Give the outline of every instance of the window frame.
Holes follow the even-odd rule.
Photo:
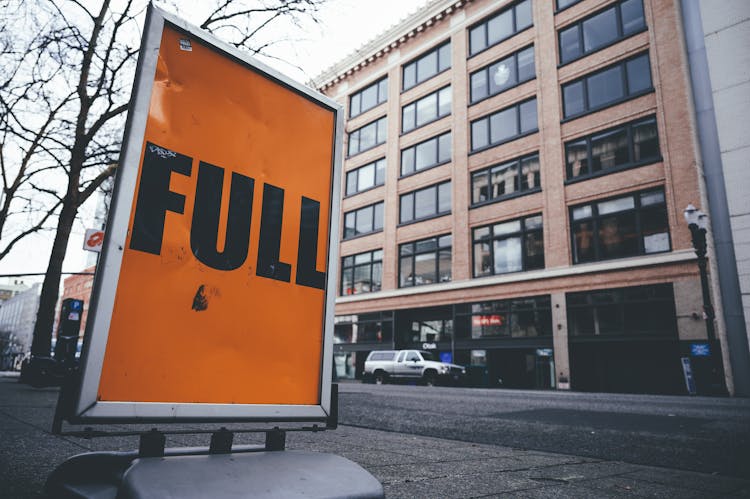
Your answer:
[[[643,27],[636,30],[631,33],[625,34],[624,29],[621,8],[621,4],[628,0],[620,0],[609,5],[557,30],[558,62],[558,68],[579,60],[584,57],[605,49],[615,44],[648,30],[648,26],[646,23],[645,8],[643,4],[643,0],[640,0],[643,13]],[[609,10],[614,10],[617,27],[617,37],[610,41],[589,51],[585,50],[584,42],[583,23]],[[567,60],[562,59],[563,53],[561,39],[561,35],[563,31],[567,31],[572,27],[577,27],[577,38],[580,49],[580,53],[574,57]],[[567,8],[575,4],[570,4]]]
[[[555,13],[558,13],[563,11],[581,2],[581,0],[571,0],[571,2],[561,8],[559,5],[560,0],[556,0],[555,3]]]
[[[647,50],[626,58],[570,81],[561,85],[561,92],[563,119],[560,121],[563,123],[594,113],[653,92],[654,92],[653,77],[649,51]],[[624,92],[623,96],[596,107],[589,107],[588,79],[599,75],[616,67],[620,67],[620,72],[622,87]],[[628,63],[642,57],[645,55],[648,62],[650,86],[648,88],[632,93],[629,92],[628,74],[627,67]],[[582,83],[582,91],[584,110],[568,116],[565,109],[565,89],[577,83]]]
[[[354,118],[371,110],[388,101],[388,75],[385,75],[373,83],[349,95],[348,101],[349,103],[349,119]],[[372,87],[377,87],[376,91],[377,95],[376,104],[363,110],[361,103],[361,95]],[[356,96],[360,96],[360,102],[359,111],[355,114],[353,114],[353,110],[352,101]],[[380,90],[380,84],[385,82],[385,97],[381,101]]]
[[[661,154],[661,144],[659,139],[658,124],[656,119],[656,115],[650,115],[620,125],[602,130],[586,135],[568,140],[564,141],[565,172],[566,176],[565,185],[570,184],[619,172],[663,161],[663,157]],[[572,170],[568,162],[568,150],[569,146],[576,142],[586,141],[586,147],[587,151],[586,160],[590,170],[592,162],[592,142],[595,137],[603,134],[610,133],[623,129],[625,127],[628,138],[628,145],[629,162],[625,164],[589,173],[576,176],[571,176]],[[644,160],[634,161],[634,127],[650,121],[653,121],[656,132],[656,140],[659,154]]]
[[[421,188],[410,191],[399,195],[399,222],[398,227],[448,215],[452,213],[452,181],[451,179],[440,182]],[[428,215],[418,218],[415,217],[416,211],[416,204],[415,200],[417,193],[432,190],[433,188],[435,192],[434,197],[436,211]],[[439,212],[440,202],[440,187],[447,184],[449,185],[449,191],[451,199],[451,208],[447,211]],[[402,210],[402,199],[408,196],[412,196],[412,218],[406,221],[402,220],[403,215]]]
[[[505,107],[473,120],[469,124],[469,155],[475,154],[516,140],[529,135],[539,132],[539,123],[538,119],[539,115],[538,103],[536,95]],[[518,132],[516,135],[509,137],[495,143],[491,142],[492,133],[491,126],[491,121],[492,117],[513,108],[516,110],[516,128]],[[536,118],[537,123],[534,129],[523,132],[521,130],[521,105],[532,101],[537,101]],[[487,145],[478,148],[474,148],[474,139],[473,128],[474,124],[483,120],[487,120]]]
[[[490,14],[466,29],[467,39],[467,46],[468,54],[467,59],[475,56],[533,27],[534,25],[533,6],[531,6],[531,24],[530,24],[519,29],[517,19],[516,8],[521,4],[528,1],[532,5],[532,0],[519,0],[510,5],[506,6]],[[490,22],[511,9],[513,12],[513,32],[501,39],[489,44],[488,27]],[[482,27],[484,32],[484,41],[485,45],[482,49],[475,51],[472,49],[471,38],[472,32],[476,29]]]
[[[375,292],[382,290],[383,254],[383,248],[372,250],[350,255],[343,256],[341,259],[341,273],[339,281],[339,296],[350,296]],[[369,271],[371,287],[374,280],[374,266],[379,263],[380,265],[379,288],[368,291],[355,292],[355,282],[356,269],[362,267],[369,266]],[[348,271],[353,293],[344,293],[344,278]],[[369,262],[357,264],[356,257],[369,254]],[[346,263],[347,259],[351,259],[351,264],[349,267]],[[376,253],[380,253],[380,259],[375,259]]]
[[[546,268],[546,260],[542,254],[543,265],[539,267],[528,268],[527,261],[528,257],[526,253],[526,240],[527,234],[534,233],[540,233],[542,237],[542,246],[544,243],[544,222],[542,212],[535,214],[513,219],[497,221],[492,223],[474,227],[471,228],[472,279],[478,279],[497,276],[542,269]],[[495,256],[494,241],[507,239],[520,236],[522,242],[521,263],[521,269],[516,271],[496,273],[494,269]],[[492,264],[492,272],[485,275],[476,275],[476,255],[475,246],[484,242],[490,242],[490,257]],[[521,225],[521,230],[495,236],[494,233],[494,226],[501,224],[514,222],[519,221]],[[542,217],[541,227],[526,229],[526,220],[531,218]],[[476,238],[476,232],[482,229],[489,229],[490,233],[487,239]]]
[[[411,176],[419,173],[451,162],[453,154],[452,145],[452,130],[449,130],[412,145],[404,148],[400,150],[399,163],[399,179]],[[436,158],[437,162],[419,169],[416,168],[416,151],[417,147],[433,140],[436,141]],[[447,143],[451,144],[451,151],[447,160],[440,161],[440,138],[446,135],[450,135],[450,139]],[[414,169],[407,173],[403,173],[403,158],[404,152],[413,149],[414,151]]]
[[[536,54],[535,45],[532,43],[512,53],[504,56],[491,62],[475,71],[471,72],[468,79],[469,83],[469,107],[510,90],[528,82],[536,79]],[[490,80],[489,68],[498,62],[513,57],[513,62],[515,67],[516,83],[495,93],[490,93],[489,78]],[[526,78],[522,80],[518,78],[519,68],[518,55],[528,49],[532,49],[532,55],[534,59],[534,72],[533,76]],[[473,98],[472,77],[483,71],[486,75],[488,92],[486,96],[475,100]]]
[[[452,114],[452,104],[453,98],[451,84],[448,84],[430,93],[420,97],[408,103],[401,107],[401,134],[404,135],[411,132],[428,125]],[[436,115],[425,122],[421,124],[417,124],[417,107],[418,103],[432,97],[434,94],[436,101]],[[440,95],[445,89],[449,89],[451,104],[447,112],[443,114],[440,114]],[[404,115],[406,108],[412,106],[414,107],[414,127],[407,130],[405,127]]]
[[[571,257],[573,265],[580,265],[650,255],[668,253],[673,250],[666,195],[664,187],[660,187],[634,191],[621,195],[593,200],[588,202],[569,206],[568,210],[569,222]],[[601,218],[625,213],[633,213],[635,220],[635,226],[638,245],[638,251],[634,254],[604,258],[600,256],[602,251],[599,237],[600,223]],[[646,252],[643,240],[643,225],[641,212],[655,206],[663,206],[665,211],[665,226],[667,237],[668,249],[662,251]],[[592,234],[594,249],[594,259],[579,262],[576,253],[574,225],[586,221],[592,221]],[[632,197],[634,203],[633,208],[611,212],[600,216],[598,205],[603,202],[613,201]],[[664,200],[662,203],[642,206],[641,198],[644,194],[660,192]],[[574,219],[573,210],[588,206],[592,207],[590,216]]]
[[[383,205],[383,219],[384,217],[384,210],[385,208],[384,201],[379,201],[343,213],[343,227],[342,240],[350,240],[380,232],[383,230],[383,226],[375,229],[375,224],[377,208],[378,205]],[[358,213],[368,208],[372,208],[373,215],[372,216],[371,231],[360,233],[347,237],[346,234],[347,229],[346,222],[347,215],[354,213],[354,221],[355,233],[356,231],[357,219]],[[384,219],[383,221],[382,220],[384,226]]]
[[[385,181],[385,171],[383,177],[383,182],[378,183],[377,170],[377,164],[382,161],[384,162],[384,171],[386,167],[385,163],[386,157],[382,157],[380,158],[348,171],[344,174],[344,186],[345,198],[351,197],[368,191],[384,185]],[[349,175],[353,174],[357,174],[357,185],[358,183],[359,171],[372,165],[374,169],[374,183],[372,186],[352,192],[348,192],[349,179]]]
[[[440,69],[440,50],[445,46],[451,44],[451,39],[448,38],[409,61],[401,65],[401,69],[400,73],[401,77],[401,94],[412,89],[444,72],[449,71],[452,67],[452,50],[448,49],[449,58],[447,67]],[[436,54],[437,62],[437,70],[435,73],[420,80],[418,77],[417,68],[418,62],[428,57],[434,53]],[[407,87],[406,82],[405,73],[408,67],[414,65],[415,77],[414,84]]]
[[[483,201],[474,201],[474,176],[485,173],[489,176],[494,168],[508,164],[515,163],[515,167],[519,173],[517,175],[520,180],[520,171],[522,162],[535,157],[539,158],[540,156],[538,151],[527,154],[483,168],[475,170],[469,172],[470,176],[471,202],[470,209],[476,208],[514,198],[542,191],[541,182],[536,187],[529,189],[521,189],[520,184],[518,189],[512,193],[490,198]],[[541,162],[540,161],[539,176],[541,180]],[[490,185],[489,177],[488,179],[488,185]]]
[[[453,246],[451,233],[447,233],[404,243],[398,244],[398,288],[408,288],[432,284],[439,284],[452,281],[452,252]],[[410,257],[412,270],[416,268],[416,256],[425,254],[435,254],[435,268],[434,281],[430,283],[425,283],[419,284],[415,283],[415,279],[412,279],[412,284],[406,285],[402,285],[402,259],[407,256]],[[451,254],[451,278],[447,281],[440,281],[440,254],[441,250],[449,250]],[[418,243],[422,243],[431,240],[435,240],[435,250],[417,252],[417,247]],[[450,237],[450,246],[440,246],[440,240],[445,237]],[[402,248],[407,246],[412,246],[412,251],[407,255],[402,255]]]
[[[367,151],[375,148],[383,144],[387,141],[388,130],[387,129],[387,120],[388,116],[384,115],[365,124],[352,131],[347,133],[347,158],[350,158]],[[366,148],[357,150],[358,151],[352,153],[351,150],[352,136],[356,133],[361,133],[362,130],[371,125],[375,125],[375,130],[376,140],[375,144]],[[384,133],[384,137],[382,141],[378,142],[378,133],[380,129],[380,123],[383,122]]]

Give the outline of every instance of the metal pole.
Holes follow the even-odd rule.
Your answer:
[[[698,260],[698,264],[701,282],[702,295],[703,301],[704,315],[708,340],[712,341],[715,340],[715,327],[714,323],[715,315],[711,302],[707,271],[707,261],[706,254],[707,250],[706,239],[706,230],[698,227],[698,224],[689,224],[692,237],[692,241]]]

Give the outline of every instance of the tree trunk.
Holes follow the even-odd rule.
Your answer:
[[[56,305],[59,295],[59,289],[63,262],[77,210],[77,203],[68,196],[65,200],[62,208],[46,274],[42,287],[35,325],[31,353],[35,356],[50,356],[51,348],[51,342],[54,324]]]

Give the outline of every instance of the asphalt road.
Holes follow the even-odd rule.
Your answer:
[[[750,478],[750,399],[582,393],[436,387],[342,383],[340,387],[340,423],[355,426],[470,442],[483,443],[560,453],[746,478]]]

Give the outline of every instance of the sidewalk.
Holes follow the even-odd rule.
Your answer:
[[[646,497],[661,498],[708,498],[715,497],[750,498],[750,475],[746,480],[566,455],[455,441],[364,429],[341,425],[337,430],[314,433],[289,432],[287,438],[287,449],[328,452],[340,455],[359,463],[381,481],[388,498],[514,497],[525,498],[565,497],[570,498]],[[57,388],[34,389],[17,383],[16,377],[0,376],[0,497],[9,498],[38,497],[48,474],[69,456],[95,450],[132,450],[138,447],[138,437],[114,437],[86,439],[50,435],[50,431],[57,395]],[[208,446],[209,435],[167,436],[167,447]],[[262,436],[254,434],[236,434],[235,444],[261,444]],[[123,431],[133,428],[110,425],[106,430]]]

